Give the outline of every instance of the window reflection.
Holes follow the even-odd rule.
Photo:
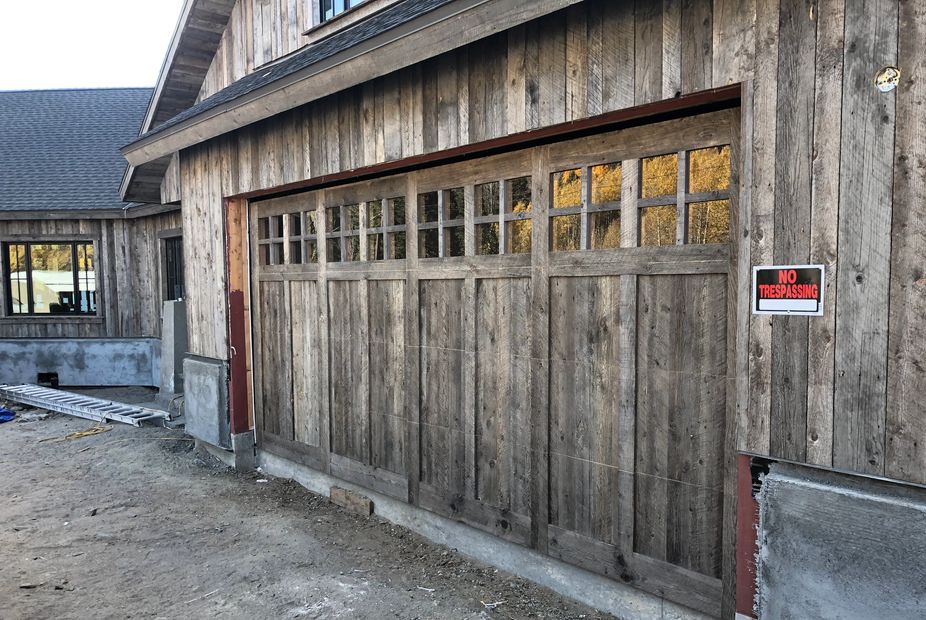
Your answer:
[[[678,166],[678,155],[674,153],[660,156],[644,158],[642,164],[642,174],[641,197],[648,198],[677,194]]]

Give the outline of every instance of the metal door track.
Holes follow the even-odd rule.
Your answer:
[[[0,384],[0,398],[70,415],[100,422],[107,420],[120,422],[138,427],[145,421],[157,422],[169,420],[169,416],[167,412],[114,402],[29,384],[15,385]]]

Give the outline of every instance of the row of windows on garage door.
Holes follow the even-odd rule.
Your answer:
[[[559,171],[551,175],[551,222],[550,251],[577,251],[620,247],[622,195],[625,175],[636,175],[639,233],[635,246],[728,243],[730,232],[730,145],[724,145],[621,162],[616,162]],[[327,238],[326,263],[365,261],[400,260],[406,258],[406,199],[402,196],[370,196],[368,200],[351,204],[333,204],[324,208],[322,224],[315,209],[258,218],[258,257],[261,265],[306,264],[319,263],[318,241],[321,234]],[[474,222],[474,255],[518,254],[531,252],[531,224],[533,200],[529,175],[463,187],[454,187],[417,195],[418,257],[422,258],[465,256],[464,223],[469,211]]]

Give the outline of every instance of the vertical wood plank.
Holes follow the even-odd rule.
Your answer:
[[[635,7],[635,59],[634,104],[639,105],[656,101],[662,98],[663,88],[663,10],[662,3],[649,0],[637,0]]]
[[[816,60],[816,82],[814,108],[814,157],[812,163],[810,264],[825,264],[826,274],[824,316],[810,321],[808,333],[807,374],[807,414],[806,459],[810,464],[832,466],[834,368],[835,362],[835,312],[837,293],[836,285],[838,278],[836,270],[839,193],[839,169],[841,130],[844,20],[845,0],[821,0],[818,7],[819,14],[828,16],[817,23]]]
[[[291,307],[293,354],[292,360],[294,411],[294,440],[312,446],[319,446],[319,420],[321,396],[320,392],[318,352],[320,348],[319,343],[318,316],[319,315],[317,285],[314,281],[291,282]]]
[[[777,86],[779,5],[777,0],[759,3],[761,9],[757,17],[757,40],[756,75],[751,96],[753,129],[750,159],[752,167],[750,234],[751,245],[749,254],[753,265],[771,265],[773,260],[774,234],[776,140],[775,114],[777,99]],[[749,400],[747,425],[744,429],[744,449],[767,454],[769,449],[769,422],[771,379],[771,322],[768,316],[750,316],[749,369]],[[715,17],[719,5],[715,1]],[[718,78],[715,65],[715,85]],[[718,41],[715,35],[715,54]]]
[[[332,424],[330,347],[331,319],[329,308],[328,272],[327,259],[328,254],[327,247],[328,240],[324,234],[318,234],[319,273],[317,286],[320,336],[319,359],[320,406],[319,415],[319,444],[325,456],[325,472],[330,472],[330,455],[332,442],[331,429]],[[314,194],[317,226],[319,231],[327,231],[326,196],[324,190]]]
[[[778,3],[774,1],[766,7],[764,0],[713,0],[713,58],[712,67],[713,87],[718,87],[744,81],[754,76],[758,80],[764,77],[761,71],[759,56],[769,45],[775,43],[775,36],[769,37],[770,32],[762,27],[762,21],[767,20],[767,15],[773,13],[777,16]],[[760,16],[761,12],[766,12],[766,16]]]
[[[926,253],[926,177],[922,174],[926,164],[926,75],[926,50],[922,44],[926,33],[926,8],[921,3],[907,2],[900,4],[899,51],[898,63],[904,72],[897,94],[897,119],[898,129],[895,149],[894,210],[889,329],[888,362],[886,476],[919,483],[926,482],[926,414],[922,398],[910,396],[926,393],[926,346],[926,329],[923,319],[926,314],[926,277],[922,260]]]
[[[566,118],[566,26],[560,14],[552,14],[539,19],[539,83],[540,87],[539,118],[541,127],[565,122]]]
[[[549,407],[549,278],[548,274],[549,256],[549,207],[548,148],[541,147],[532,152],[532,191],[533,199],[531,288],[532,292],[531,325],[530,411],[531,427],[531,485],[530,500],[531,522],[531,546],[545,553],[548,545],[549,501],[549,436],[550,430]]]
[[[636,78],[635,64],[637,60],[636,43],[635,4],[633,0],[621,0],[617,1],[607,0],[599,5],[602,15],[601,72],[602,70],[601,89],[602,113],[625,108],[635,104]]]
[[[526,130],[527,126],[526,112],[527,106],[527,89],[525,69],[526,53],[525,26],[519,25],[507,31],[507,86],[509,102],[507,108],[507,124],[511,133],[516,133]]]
[[[589,82],[588,69],[588,31],[586,19],[587,6],[581,3],[570,6],[566,11],[566,108],[565,117],[567,121],[586,117],[588,113],[587,95]]]
[[[806,264],[809,258],[811,210],[811,168],[813,156],[814,91],[814,71],[808,71],[815,61],[816,21],[808,9],[806,0],[781,0],[779,30],[778,86],[777,96],[774,237],[774,264]],[[807,395],[808,357],[802,343],[807,342],[809,321],[807,317],[775,316],[772,321],[770,423],[770,455],[803,462],[806,452]]]
[[[661,94],[663,99],[672,98],[681,95],[681,69],[682,41],[683,36],[682,27],[682,0],[663,0],[662,29],[662,90]],[[691,37],[686,33],[686,38]]]
[[[836,374],[834,404],[834,466],[881,475],[884,471],[885,413],[886,409],[888,316],[886,306],[890,285],[891,220],[896,92],[881,93],[871,85],[871,78],[884,64],[896,64],[898,3],[886,0],[847,2],[845,41],[839,223],[838,296],[836,306]]]
[[[462,406],[462,430],[464,445],[464,466],[463,477],[465,498],[477,498],[477,465],[478,461],[476,417],[477,385],[476,375],[477,341],[476,325],[477,307],[477,282],[474,276],[468,275],[463,282],[461,302],[462,324],[462,382],[461,386]]]
[[[404,281],[370,280],[368,284],[369,288],[370,335],[370,417],[371,439],[371,465],[400,474],[405,474],[405,422],[405,316]]]
[[[420,474],[420,319],[419,300],[417,206],[417,178],[415,173],[407,175],[405,196],[407,231],[407,245],[405,299],[405,359],[406,457],[405,468],[408,481],[409,504],[418,504]]]
[[[687,94],[707,89],[713,85],[712,74],[712,62],[713,54],[712,45],[713,13],[711,0],[681,0],[681,20],[682,28],[680,60],[681,94]]]

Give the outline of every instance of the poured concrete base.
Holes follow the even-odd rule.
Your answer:
[[[860,620],[898,618],[926,618],[926,490],[896,483],[781,464],[772,466],[759,494],[760,515],[757,584],[759,617],[764,619],[800,618]]]
[[[0,339],[0,383],[16,384],[21,383],[36,383],[38,373],[58,373],[59,386],[158,386],[160,379],[160,340],[152,338],[125,339],[117,338],[31,339]]]
[[[228,384],[227,365],[224,361],[197,357],[189,357],[184,360],[183,369],[185,388],[184,399],[185,431],[194,438],[228,450],[232,449],[229,430],[228,395]]]
[[[335,486],[355,491],[373,500],[376,514],[389,521],[408,528],[436,543],[456,549],[463,554],[544,586],[560,594],[624,619],[674,619],[707,617],[696,612],[652,595],[561,562],[532,550],[510,543],[473,528],[294,463],[258,449],[257,462],[264,472],[273,476],[292,479],[319,495],[329,496],[331,487]]]

